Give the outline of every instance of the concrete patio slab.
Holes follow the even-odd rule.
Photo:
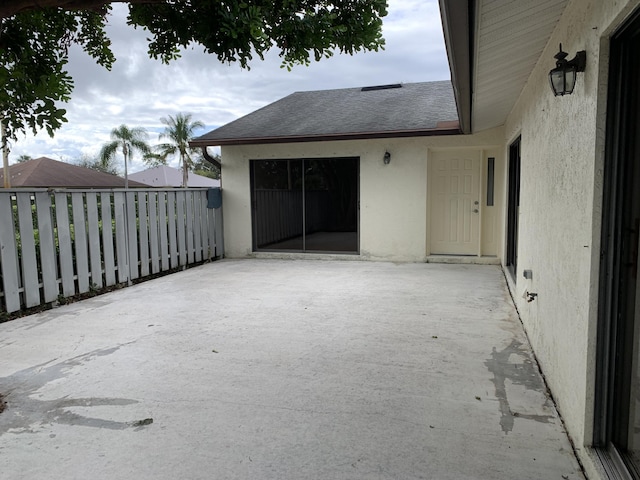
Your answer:
[[[497,265],[400,264],[346,261],[224,260],[0,325],[0,390],[8,404],[0,419],[0,476],[9,479],[518,479],[584,479],[556,411],[546,391]]]

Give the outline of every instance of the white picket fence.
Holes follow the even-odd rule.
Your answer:
[[[0,190],[0,311],[11,313],[118,284],[127,284],[136,279],[223,256],[221,209],[207,209],[207,189],[136,189],[103,190],[23,189]]]

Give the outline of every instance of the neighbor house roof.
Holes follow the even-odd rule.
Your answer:
[[[113,188],[124,187],[126,181],[119,176],[101,172],[84,167],[74,165],[44,157],[38,158],[15,164],[9,166],[11,187],[41,187],[48,188],[52,187],[69,188]],[[146,187],[147,185],[129,181],[129,186]],[[0,182],[4,182],[4,171],[0,168]]]
[[[138,172],[129,175],[129,179],[137,181],[153,187],[180,187],[182,184],[182,171],[178,169],[165,165],[161,165]],[[193,172],[189,172],[188,177],[188,187],[220,187],[220,181],[197,174]]]
[[[373,87],[297,92],[191,141],[191,146],[208,146],[300,142],[310,141],[402,137],[453,134],[459,133],[457,112],[451,82],[447,81],[399,84]]]
[[[519,97],[533,69],[541,57],[558,22],[569,0],[508,1],[502,0],[439,0],[445,40],[462,133],[469,133],[503,125]],[[549,70],[555,67],[553,56],[557,50],[554,44],[548,58]]]

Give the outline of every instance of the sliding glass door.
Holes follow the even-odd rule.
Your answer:
[[[279,251],[333,253],[358,253],[358,199],[359,157],[341,158],[293,159],[281,160],[251,160],[251,185],[253,240],[254,251]]]
[[[596,388],[596,412],[594,426],[594,445],[601,448],[600,453],[612,478],[629,478],[640,479],[640,282],[638,276],[640,241],[640,127],[640,13],[639,9],[622,28],[612,36],[610,57],[607,140],[604,174],[604,201],[603,205],[598,345]]]

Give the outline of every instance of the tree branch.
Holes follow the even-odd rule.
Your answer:
[[[56,7],[71,11],[76,10],[84,10],[101,11],[105,5],[113,3],[146,4],[156,4],[165,3],[166,0],[4,0],[0,6],[0,18],[6,18],[22,12],[31,10]]]

